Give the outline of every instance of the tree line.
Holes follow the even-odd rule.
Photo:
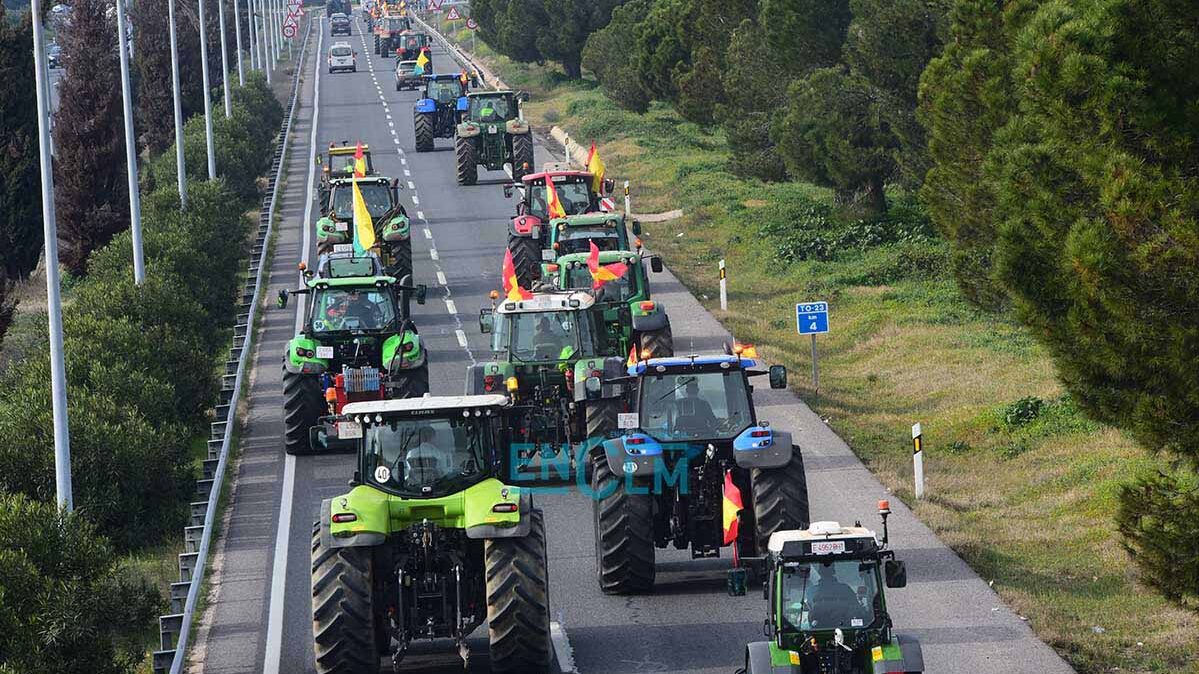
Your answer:
[[[1199,286],[1199,197],[1195,145],[1199,140],[1199,4],[1172,0],[631,0],[590,3],[541,0],[473,0],[480,37],[503,55],[525,62],[559,61],[569,77],[592,76],[616,105],[641,112],[657,101],[672,105],[686,119],[723,130],[730,154],[730,171],[760,181],[800,180],[831,188],[841,209],[867,214],[884,212],[896,193],[915,194],[952,250],[952,272],[966,300],[987,311],[1013,314],[1049,349],[1062,384],[1092,418],[1124,430],[1163,459],[1158,473],[1134,478],[1122,490],[1116,522],[1145,582],[1184,605],[1199,606]]]

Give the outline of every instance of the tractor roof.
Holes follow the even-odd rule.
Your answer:
[[[490,395],[454,396],[428,396],[417,398],[383,400],[349,403],[342,410],[343,414],[351,415],[360,414],[410,413],[425,412],[431,415],[439,411],[455,411],[510,406],[510,400],[506,395]]]
[[[423,76],[424,79],[432,81],[460,81],[460,73],[438,73],[436,74],[428,74]]]
[[[720,366],[731,368],[747,369],[756,366],[756,361],[749,358],[742,358],[735,355],[721,355],[697,355],[656,358],[640,361],[628,368],[629,376],[636,376],[643,375],[648,369],[655,372],[680,371],[697,367]]]
[[[360,183],[368,183],[389,184],[392,180],[386,176],[372,175],[356,179]],[[335,175],[329,178],[331,184],[349,184],[355,180],[350,177],[338,177]]]
[[[511,90],[488,90],[490,91],[474,92],[466,94],[470,98],[483,98],[510,95],[514,95],[518,92]]]
[[[552,179],[559,176],[566,177],[592,178],[593,174],[587,171],[568,169],[553,169],[546,167],[542,172],[527,174],[521,178],[522,182],[528,184],[538,180],[543,180],[548,177]]]
[[[351,251],[338,250],[335,248],[334,252],[322,254],[318,259],[317,268],[317,274],[325,278],[368,277],[384,276],[382,264],[377,255],[370,253],[363,255],[358,255]]]
[[[336,288],[368,288],[394,285],[398,282],[393,276],[349,276],[334,278],[314,278],[305,282],[311,288],[325,287]]]
[[[879,542],[875,532],[859,525],[844,527],[834,521],[812,522],[808,529],[777,531],[771,535],[767,545],[770,553],[793,557],[812,555],[872,552],[879,549]],[[820,546],[821,542],[835,542],[831,545]],[[840,541],[842,545],[835,544]]]
[[[514,301],[506,300],[499,303],[496,308],[496,313],[505,314],[555,311],[574,311],[588,309],[594,305],[594,298],[589,292],[575,291],[537,293],[529,300]]]
[[[550,221],[553,225],[565,224],[569,227],[585,227],[606,226],[614,228],[618,227],[623,222],[623,215],[619,213],[600,213],[591,213],[572,215],[562,218],[557,218]]]
[[[337,146],[331,145],[328,150],[328,155],[335,156],[348,155],[353,156],[357,151],[357,145],[347,145]],[[370,152],[369,145],[362,144],[362,149],[364,154]],[[349,47],[348,43],[343,42],[333,46],[345,45]]]
[[[641,258],[640,254],[636,252],[623,250],[618,250],[614,251],[599,251],[599,261],[602,263],[622,262],[628,264],[636,264],[640,262]],[[586,262],[589,257],[589,253],[570,253],[561,255],[554,262],[564,266],[571,263],[580,262]]]

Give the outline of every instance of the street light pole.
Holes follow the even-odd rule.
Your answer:
[[[218,7],[219,27],[221,46],[222,77],[224,100],[224,112],[226,119],[231,118],[231,99],[227,50],[226,27],[224,7],[225,0],[217,0]]]
[[[199,29],[202,64],[202,77],[206,140],[208,180],[216,180],[216,175],[213,131],[207,41],[205,14],[205,0],[199,0]]]
[[[117,22],[120,56],[121,82],[123,101],[125,144],[127,159],[127,173],[130,209],[135,285],[141,285],[145,279],[145,268],[143,255],[139,187],[137,159],[129,68],[129,57],[126,32],[127,28],[126,12],[124,0],[117,0],[116,5]]]
[[[253,0],[247,0],[247,20],[248,24],[250,56],[251,63],[250,65],[251,69],[259,69],[258,44],[256,21],[254,13],[254,5]]]
[[[237,46],[237,63],[239,82],[239,86],[245,86],[242,45],[242,36],[240,16],[240,5],[239,0],[234,0],[233,11],[235,30],[235,35]]]
[[[54,433],[56,494],[59,507],[68,512],[73,511],[73,503],[62,322],[53,174],[47,118],[49,99],[48,82],[40,0],[31,0],[31,11],[33,24],[35,85],[39,137],[39,165],[40,169],[49,328],[52,404]]]
[[[261,19],[261,24],[258,28],[258,40],[260,48],[259,62],[266,75],[266,81],[269,86],[272,80],[272,70],[268,53],[270,40],[265,3],[265,0],[257,0],[257,5]]]
[[[170,43],[172,55],[172,76],[176,151],[177,179],[181,210],[186,210],[187,204],[186,170],[185,166],[181,92],[175,13],[176,0],[168,0],[168,10],[170,26]]]

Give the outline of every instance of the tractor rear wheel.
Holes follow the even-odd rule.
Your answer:
[[[486,589],[491,670],[497,672],[528,673],[549,672],[551,656],[550,623],[548,600],[548,574],[544,517],[540,510],[534,509],[527,514],[531,519],[531,529],[525,537],[489,539],[485,541]]]
[[[522,287],[529,289],[540,277],[541,248],[537,240],[530,237],[518,236],[510,233],[508,237],[508,247],[512,254],[513,262],[518,282]]]
[[[758,554],[766,554],[767,544],[772,533],[782,530],[806,529],[810,523],[808,494],[802,456],[798,447],[793,445],[789,462],[783,466],[770,469],[753,469],[751,474],[754,518],[758,549]]]
[[[639,347],[643,355],[647,350],[651,357],[656,358],[674,356],[672,329],[669,323],[662,328],[654,331],[639,333],[638,337]]]
[[[389,271],[390,275],[397,279],[401,279],[406,275],[411,275],[413,272],[412,249],[411,238],[406,238],[398,241],[389,242],[391,257],[391,265]]]
[[[417,152],[428,152],[434,149],[434,113],[417,113],[414,117],[415,147]]]
[[[605,457],[597,451],[592,461],[592,495],[595,512],[596,568],[600,588],[606,594],[622,594],[645,593],[652,590],[655,577],[653,527],[653,507],[652,496],[648,494],[630,494],[624,490],[623,481],[613,473]]]
[[[370,547],[327,548],[321,543],[320,523],[315,523],[312,536],[311,575],[315,669],[318,674],[378,674],[380,657],[385,645],[380,643],[381,634],[373,603],[373,563]]]
[[[316,424],[319,417],[327,413],[319,378],[314,375],[288,372],[285,368],[283,376],[285,438],[285,451],[289,454],[300,454],[312,451],[309,441],[309,429]]]
[[[621,409],[620,399],[601,399],[586,404],[585,411],[586,435],[588,439],[595,438],[606,439],[609,433],[616,430],[618,425],[618,415]],[[605,460],[602,446],[595,446],[584,459],[585,463],[585,476],[589,483],[592,478],[594,469],[593,463],[598,460]]]
[[[395,375],[390,383],[390,393],[392,399],[419,398],[429,391],[429,376],[427,366],[412,370],[402,370],[399,374]]]
[[[477,183],[478,169],[478,149],[474,138],[465,138],[455,137],[455,149],[457,164],[457,181],[459,185],[473,185]]]
[[[532,133],[513,135],[512,142],[513,153],[512,160],[512,173],[514,181],[520,181],[523,176],[534,171],[534,146]]]

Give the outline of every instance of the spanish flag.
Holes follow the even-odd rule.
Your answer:
[[[503,289],[507,300],[512,301],[517,301],[532,299],[532,293],[520,286],[516,273],[513,259],[511,249],[506,249],[502,270],[502,277]]]
[[[597,150],[594,140],[591,145],[585,168],[593,175],[592,184],[592,191],[598,193],[601,191],[605,172],[605,164],[599,156]]]
[[[548,175],[546,178],[546,185],[548,201],[548,215],[550,219],[565,218],[567,215],[562,205],[552,181]]]
[[[735,542],[739,534],[740,512],[743,508],[742,494],[733,481],[731,471],[726,471],[723,489],[723,516],[724,546]]]
[[[354,231],[353,246],[356,254],[363,255],[375,245],[375,233],[372,219],[357,182],[356,178],[353,183],[353,209]]]
[[[354,155],[353,175],[356,178],[366,177],[366,164],[363,146],[359,140],[356,146],[356,151]]]
[[[735,354],[742,358],[749,358],[754,359],[758,358],[758,354],[754,345],[750,344],[741,344],[735,342],[733,349]]]
[[[634,344],[631,348],[628,359],[626,363],[627,367],[632,367],[638,363],[638,357],[637,346]]]
[[[588,268],[593,280],[592,289],[600,289],[605,283],[619,279],[626,273],[628,266],[624,263],[612,263],[604,265],[599,265],[599,250],[594,241],[589,241],[590,251],[587,262]]]
[[[427,49],[422,49],[416,61],[416,66],[414,70],[414,74],[419,75],[423,75],[425,72],[430,60],[427,55]]]

